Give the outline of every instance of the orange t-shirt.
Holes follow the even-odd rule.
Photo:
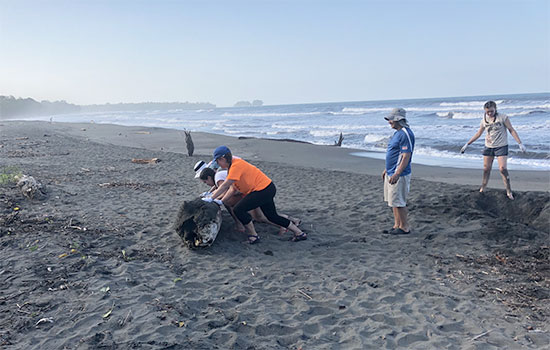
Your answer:
[[[237,190],[245,195],[255,191],[260,191],[264,189],[273,181],[255,166],[239,158],[233,158],[226,179],[235,181],[233,185],[235,186]]]

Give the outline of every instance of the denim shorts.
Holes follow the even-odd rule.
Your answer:
[[[484,155],[482,156],[490,156],[494,157],[503,156],[507,156],[508,154],[508,145],[500,147],[492,148],[485,147],[482,154]]]

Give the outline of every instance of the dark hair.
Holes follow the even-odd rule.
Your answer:
[[[493,101],[487,101],[484,105],[484,109],[495,108],[496,110],[497,106],[496,103]]]
[[[215,175],[215,171],[212,169],[208,167],[205,167],[201,172],[199,178],[202,180],[206,180],[209,178],[207,177],[212,177],[214,180]]]
[[[233,153],[229,152],[227,153],[222,156],[228,163],[228,169],[231,166],[232,162],[232,154]]]

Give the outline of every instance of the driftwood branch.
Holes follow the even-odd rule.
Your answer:
[[[187,150],[189,156],[192,156],[194,152],[194,144],[191,136],[191,132],[186,130],[184,130],[185,135],[185,139]]]
[[[341,146],[344,139],[343,135],[344,134],[340,133],[339,138],[337,142],[335,142],[334,146],[340,147]]]

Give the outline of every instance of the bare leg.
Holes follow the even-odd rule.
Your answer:
[[[400,224],[399,227],[404,231],[409,233],[410,229],[408,221],[408,212],[406,207],[396,207],[397,216],[400,218],[398,220]]]
[[[226,208],[234,220],[235,222],[235,229],[239,232],[245,232],[245,228],[241,222],[238,219],[234,213],[233,208],[242,198],[242,196],[238,194],[234,194],[234,195],[229,196],[229,198],[223,202]]]
[[[239,232],[245,232],[245,228],[241,222],[238,219],[234,213],[233,208],[229,206],[226,205],[226,208],[230,214],[233,218],[235,222],[235,229]]]
[[[288,229],[278,225],[268,220],[263,213],[261,209],[262,208],[257,208],[249,212],[251,215],[256,222],[269,224],[279,228],[279,235],[283,235]],[[289,215],[283,214],[279,214],[280,216],[285,218],[289,220],[297,226],[300,222],[300,220],[296,218],[290,217]]]
[[[512,200],[514,199],[511,187],[509,174],[507,168],[507,156],[498,156],[497,159],[499,165],[499,169],[505,186],[508,198]]]
[[[492,167],[493,159],[494,161],[494,156],[484,156],[483,161],[484,159],[484,164],[482,183],[479,191],[482,192],[484,191],[487,185],[489,180]]]
[[[392,207],[392,209],[394,217],[394,224],[393,228],[398,229],[396,228],[400,228],[401,224],[399,212],[397,207]]]

